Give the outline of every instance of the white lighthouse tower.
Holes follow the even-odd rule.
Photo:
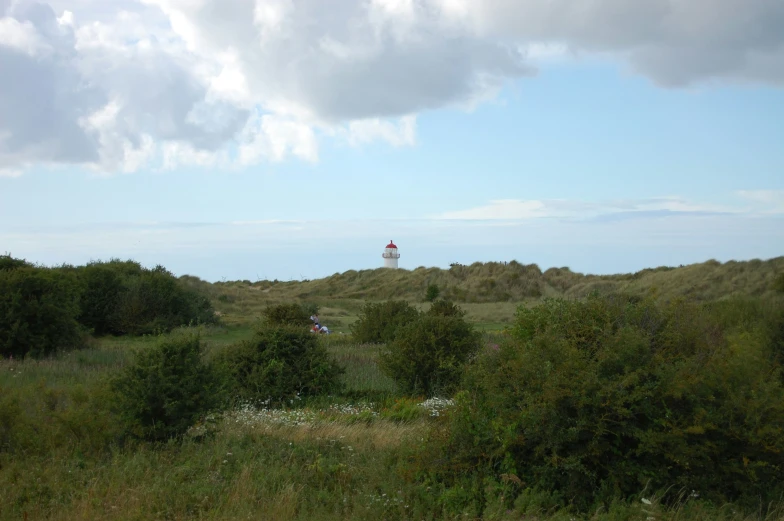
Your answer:
[[[384,268],[398,268],[398,260],[400,256],[397,247],[391,240],[390,243],[386,246],[382,256],[384,259]]]

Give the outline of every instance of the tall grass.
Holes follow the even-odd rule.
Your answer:
[[[328,336],[323,338],[331,354],[339,363],[345,367],[346,371],[342,378],[349,393],[367,393],[375,395],[396,392],[396,386],[393,380],[379,370],[377,359],[383,346],[372,344],[359,344],[342,340],[332,341]]]
[[[313,302],[334,308],[336,314],[326,313],[329,318],[344,321],[340,314],[355,315],[364,300],[402,299],[423,303],[428,285],[435,284],[440,288],[442,296],[464,303],[520,302],[545,296],[564,296],[582,298],[595,291],[604,292],[620,291],[642,295],[655,288],[662,298],[669,299],[687,295],[698,300],[708,300],[736,295],[761,296],[773,294],[775,277],[784,271],[784,256],[766,260],[755,260],[744,262],[731,261],[724,263],[713,261],[684,266],[647,269],[634,273],[611,275],[592,275],[573,272],[567,268],[551,268],[543,272],[537,266],[511,262],[475,263],[469,266],[454,266],[447,270],[436,268],[398,269],[352,270],[321,279],[306,281],[236,281],[203,285],[213,296],[217,308],[232,322],[243,316],[256,314],[266,305],[296,300]]]

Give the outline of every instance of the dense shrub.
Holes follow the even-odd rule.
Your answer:
[[[460,378],[464,366],[470,357],[478,351],[479,337],[469,324],[459,316],[446,316],[434,314],[427,314],[399,329],[395,338],[380,355],[380,365],[383,371],[395,381],[403,392],[431,396],[435,393],[446,394],[453,392]]]
[[[306,329],[290,326],[260,327],[252,339],[228,347],[218,355],[216,363],[222,370],[228,390],[235,399],[242,401],[262,401],[280,405],[297,397],[312,396],[337,391],[340,387],[340,376],[344,371],[329,355],[325,347],[320,344],[317,336]]]
[[[201,345],[198,335],[188,335],[164,340],[148,350],[137,353],[134,362],[112,381],[113,405],[122,421],[127,433],[136,438],[152,441],[161,441],[182,436],[198,421],[221,404],[219,381],[215,370],[203,362]]]
[[[436,284],[429,284],[426,290],[425,300],[431,302],[438,298],[440,291],[440,287]]]
[[[121,319],[120,310],[121,296],[125,290],[122,277],[119,271],[107,265],[98,263],[92,263],[83,268],[79,274],[83,287],[81,298],[79,321],[98,335],[102,335],[119,332]]]
[[[420,312],[407,302],[393,300],[380,303],[367,303],[361,308],[358,319],[351,327],[352,334],[357,342],[364,343],[386,343],[392,341],[398,328],[418,319]]]
[[[780,493],[784,470],[784,389],[774,344],[775,331],[751,320],[722,321],[728,308],[742,309],[743,305],[725,304],[726,308],[702,306],[679,301],[660,306],[648,300],[630,299],[615,296],[579,302],[552,299],[533,309],[521,309],[510,341],[480,357],[469,369],[445,450],[445,475],[460,476],[470,469],[478,469],[490,476],[513,475],[528,486],[537,486],[583,508],[616,497],[631,497],[647,487],[654,491],[669,487],[672,494],[695,491],[702,497],[719,501],[741,497],[764,502]]]
[[[23,259],[17,259],[12,257],[8,254],[0,255],[0,271],[17,269],[24,267],[33,267]]]
[[[79,308],[79,287],[73,274],[42,268],[16,266],[12,269],[0,269],[0,355],[5,356],[23,357],[27,355],[38,357],[47,355],[62,349],[70,349],[80,347],[82,340],[82,331],[76,319]]]
[[[216,319],[212,306],[208,298],[196,289],[189,287],[187,279],[180,281],[161,265],[150,270],[133,261],[115,261],[95,262],[77,269],[83,289],[79,320],[87,327],[93,329],[96,334],[146,334],[166,332],[180,326],[192,323],[213,323]]]
[[[151,270],[144,270],[139,276],[126,279],[124,292],[120,296],[118,309],[119,319],[116,332],[135,334],[143,334],[164,332],[189,323],[211,323],[215,321],[214,311],[207,297],[193,291],[186,290],[171,273],[160,265]]]
[[[285,325],[294,326],[304,326],[310,324],[310,318],[311,314],[302,305],[295,303],[288,303],[268,306],[262,311],[262,315],[268,324],[274,326],[281,326]]]
[[[467,313],[451,301],[441,299],[432,303],[426,314],[433,316],[442,316],[463,318]]]

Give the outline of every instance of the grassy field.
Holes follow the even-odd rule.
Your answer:
[[[100,388],[102,380],[128,362],[131,351],[144,348],[159,339],[153,337],[97,340],[90,348],[45,361],[0,361],[0,386],[6,394],[0,408],[0,437],[7,426],[8,400],[15,398],[35,425],[26,452],[14,454],[0,452],[0,519],[92,520],[97,519],[138,520],[154,519],[385,520],[428,520],[475,519],[471,513],[445,503],[438,484],[413,481],[406,461],[449,407],[449,403],[397,396],[393,383],[375,365],[380,346],[356,345],[346,336],[334,335],[322,338],[332,355],[346,366],[347,395],[320,398],[280,410],[239,406],[225,412],[212,436],[202,440],[191,437],[162,447],[139,443],[108,447],[91,437],[96,433],[72,427],[74,422],[91,415],[86,430],[100,424],[100,403],[87,400],[79,393]],[[501,504],[488,506],[483,519],[574,520],[731,520],[784,519],[784,512],[763,504],[759,513],[740,512],[732,505],[713,505],[689,498],[674,506],[664,507],[642,489],[639,498],[581,515],[567,510],[549,510],[533,501],[529,505],[512,510]],[[251,333],[246,327],[198,328],[211,354]]]
[[[141,442],[116,443],[118,432],[105,406],[106,380],[128,364],[137,350],[145,350],[167,336],[91,338],[85,349],[42,360],[0,360],[0,520],[33,519],[73,520],[224,519],[315,520],[459,520],[479,518],[435,482],[415,478],[410,463],[419,447],[448,414],[450,401],[401,396],[392,380],[380,371],[377,362],[382,345],[356,344],[349,333],[366,298],[404,298],[427,310],[422,297],[427,284],[437,283],[445,294],[467,297],[461,305],[488,345],[498,340],[497,331],[512,323],[517,307],[534,305],[544,296],[582,297],[593,291],[623,289],[636,295],[654,291],[665,299],[685,294],[708,300],[736,294],[765,295],[768,283],[784,268],[784,259],[721,264],[710,262],[681,268],[652,270],[631,275],[599,277],[499,263],[435,270],[349,272],[313,282],[241,282],[208,284],[191,277],[184,281],[208,291],[221,318],[221,325],[182,328],[168,335],[199,332],[208,361],[228,345],[250,338],[263,309],[270,304],[293,301],[318,303],[322,321],[337,334],[319,337],[333,358],[345,367],[343,394],[293,402],[287,408],[269,409],[242,404],[228,406],[206,438],[199,426],[182,442],[159,446]],[[547,507],[533,493],[511,506],[499,500],[486,506],[482,520],[686,520],[784,520],[784,504],[760,504],[754,510],[731,504],[713,504],[684,494],[680,502],[666,506],[642,486],[639,496],[584,512]],[[522,294],[537,285],[541,296]],[[509,298],[483,302],[515,291]]]

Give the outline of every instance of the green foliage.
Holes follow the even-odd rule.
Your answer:
[[[364,343],[387,343],[393,340],[398,328],[417,320],[421,313],[407,302],[390,300],[382,303],[366,303],[361,309],[357,321],[351,325],[351,332],[357,342]]]
[[[434,314],[425,314],[415,321],[401,327],[394,339],[381,354],[380,363],[382,370],[395,380],[401,390],[407,393],[419,393],[430,396],[437,392],[445,395],[454,391],[460,379],[464,365],[478,350],[479,336],[461,316],[446,316]]]
[[[4,255],[0,255],[0,271],[11,270],[20,268],[25,267],[33,267],[23,259],[19,259],[13,258],[9,253]]]
[[[466,313],[459,306],[448,300],[441,299],[432,303],[426,314],[433,316],[440,316],[464,318]]]
[[[192,323],[207,324],[216,322],[214,311],[207,297],[188,285],[188,280],[180,281],[161,265],[149,270],[132,261],[95,262],[77,270],[84,289],[82,296],[80,321],[97,334],[153,334],[170,331],[174,328]]]
[[[429,284],[426,290],[425,300],[429,302],[433,302],[440,294],[440,287],[436,284]]]
[[[305,326],[309,324],[311,315],[305,307],[297,303],[286,303],[266,307],[262,312],[262,315],[268,324],[274,326]]]
[[[82,331],[76,319],[78,313],[79,289],[75,278],[72,274],[53,270],[15,265],[14,269],[0,270],[0,356],[23,357],[27,355],[38,357],[46,356],[60,350],[65,350],[80,347],[82,343]]]
[[[236,400],[282,404],[299,397],[312,396],[334,392],[340,389],[340,377],[345,371],[330,356],[327,350],[319,342],[317,336],[305,329],[291,326],[260,327],[253,339],[229,346],[218,355],[216,362],[223,372],[228,390]]]
[[[183,436],[199,419],[203,418],[221,404],[218,375],[213,368],[203,362],[201,343],[197,335],[165,339],[152,348],[138,352],[133,363],[124,369],[111,383],[113,404],[125,427],[127,433],[136,438],[152,441],[162,441]]]
[[[497,351],[490,350],[470,366],[444,449],[448,462],[441,470],[453,479],[474,468],[491,475],[514,475],[523,482],[567,498],[580,508],[587,508],[595,502],[630,497],[649,486],[651,490],[696,491],[703,497],[720,502],[740,498],[766,502],[780,493],[784,470],[781,455],[784,451],[784,384],[774,328],[766,326],[766,319],[755,319],[750,307],[741,302],[708,307],[677,300],[668,304],[616,296],[583,301],[549,300],[532,309],[521,308],[510,339]],[[772,301],[761,304],[767,307],[782,305]]]
[[[119,306],[124,289],[123,279],[120,272],[109,265],[100,263],[90,263],[80,273],[80,278],[84,287],[81,297],[81,311],[79,320],[82,324],[91,329],[97,335],[104,335],[118,331],[121,318]]]
[[[780,293],[784,293],[784,273],[780,273],[776,278],[774,282],[774,290]]]
[[[117,332],[133,334],[151,334],[169,331],[176,327],[193,323],[215,323],[214,311],[207,297],[198,293],[185,289],[171,273],[160,265],[151,270],[144,269],[139,276],[126,279],[124,292],[119,297]]]
[[[7,255],[0,257],[0,304],[3,315],[0,319],[0,353],[23,354],[29,351],[38,355],[48,353],[60,348],[74,347],[79,341],[79,324],[99,335],[110,334],[145,334],[167,332],[182,325],[215,323],[216,317],[209,299],[197,290],[188,286],[188,280],[180,281],[160,265],[150,270],[133,261],[94,262],[82,267],[37,268]]]

